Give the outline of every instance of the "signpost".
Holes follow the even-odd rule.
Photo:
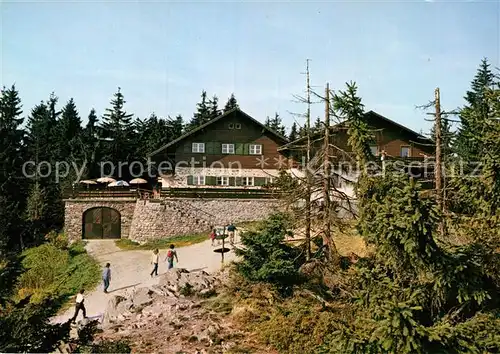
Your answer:
[[[222,239],[222,248],[220,248],[214,249],[214,252],[219,253],[221,253],[221,262],[223,265],[224,261],[224,253],[229,252],[230,250],[230,249],[225,247],[225,237],[226,239],[228,235],[226,233],[226,228],[224,227],[222,231],[222,234],[218,235],[216,235],[216,239],[218,239],[218,240]]]

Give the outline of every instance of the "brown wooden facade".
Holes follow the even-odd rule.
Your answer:
[[[243,172],[238,176],[228,176],[228,187],[245,186],[244,177],[249,171],[278,170],[282,167],[286,167],[289,163],[284,154],[278,152],[278,148],[288,142],[286,138],[271,130],[239,109],[235,109],[189,132],[158,150],[149,156],[159,165],[162,161],[168,161],[167,167],[172,167],[172,171],[161,171],[165,174],[171,173],[175,174],[181,169],[190,167],[212,169],[239,169]],[[250,173],[252,181],[251,187],[262,186],[268,183],[269,179],[265,175],[259,176]],[[219,184],[215,175],[204,177],[203,185],[215,186]],[[187,185],[198,184],[193,182],[193,176],[187,176]]]

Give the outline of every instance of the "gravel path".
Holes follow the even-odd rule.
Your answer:
[[[152,251],[125,251],[120,249],[115,245],[114,240],[92,240],[87,243],[87,251],[98,260],[103,267],[108,261],[111,265],[111,280],[108,295],[104,293],[100,284],[94,291],[85,294],[85,305],[88,317],[98,316],[104,313],[109,298],[114,295],[119,295],[131,292],[134,288],[152,285],[158,283],[158,277],[151,278],[149,274],[152,270],[151,259]],[[210,273],[221,269],[221,254],[213,252],[214,247],[210,246],[212,241],[208,241],[176,249],[180,263],[174,263],[174,267],[187,269],[190,271],[203,270]],[[74,306],[53,318],[53,322],[60,323],[64,322],[73,316]],[[159,276],[167,270],[167,265],[165,261],[167,250],[160,250]],[[225,264],[236,259],[235,252],[231,251],[224,254]],[[81,311],[77,319],[82,318]],[[227,244],[225,247],[233,248]]]

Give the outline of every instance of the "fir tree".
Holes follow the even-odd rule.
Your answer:
[[[484,125],[489,113],[489,108],[486,102],[485,94],[487,90],[492,88],[495,83],[496,79],[494,74],[491,70],[487,59],[483,59],[475,77],[471,83],[471,90],[466,93],[465,99],[467,102],[466,106],[461,110],[460,115],[461,125],[458,132],[455,146],[459,155],[467,161],[471,162],[478,161],[483,153],[480,139]]]
[[[179,113],[171,122],[172,128],[172,133],[173,139],[175,139],[181,136],[183,133],[185,129],[183,118]]]
[[[204,89],[201,94],[201,101],[197,105],[197,110],[194,114],[189,124],[188,129],[189,130],[193,129],[211,120],[211,108],[207,99],[207,94]]]
[[[211,119],[212,119],[216,118],[221,115],[221,112],[218,107],[218,98],[215,94],[209,102],[210,118]]]
[[[298,139],[298,131],[296,122],[294,122],[291,127],[290,133],[289,136],[289,141],[293,142],[294,141]]]
[[[230,97],[226,103],[224,109],[223,108],[223,113],[225,113],[231,110],[239,107],[238,103],[234,95],[234,93],[232,93]]]
[[[69,161],[70,157],[74,157],[75,153],[78,151],[75,140],[80,137],[81,132],[82,134],[81,121],[74,100],[71,98],[62,110],[61,119],[57,122],[56,131],[59,138],[57,142],[57,155],[59,160]]]
[[[13,84],[9,89],[3,88],[1,92],[0,103],[0,217],[3,221],[0,227],[0,252],[22,245],[22,240],[17,236],[22,234],[20,227],[22,224],[19,217],[24,206],[24,201],[26,197],[26,181],[22,174],[23,150],[23,143],[24,131],[20,127],[23,122],[22,113],[22,107],[18,92]]]
[[[105,157],[110,161],[116,164],[120,162],[127,162],[134,148],[130,146],[130,141],[133,141],[133,131],[132,120],[133,114],[128,114],[123,107],[126,102],[119,86],[117,91],[110,102],[111,108],[106,108],[101,125],[102,138],[109,140],[103,145],[103,150],[106,152]]]
[[[270,119],[269,117],[266,118],[265,125],[266,126],[277,133],[282,135],[286,135],[286,129],[282,122],[281,118],[278,113],[275,113],[275,114],[274,118]]]

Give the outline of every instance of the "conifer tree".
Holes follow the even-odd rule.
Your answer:
[[[495,75],[491,69],[487,59],[483,59],[475,77],[471,83],[471,90],[466,93],[465,99],[467,103],[465,107],[461,110],[460,115],[461,125],[458,132],[455,147],[458,154],[467,161],[474,162],[479,160],[483,153],[480,139],[485,122],[488,116],[489,110],[485,95],[488,89],[492,88],[496,80]]]
[[[24,203],[26,196],[26,181],[22,174],[23,152],[23,143],[24,131],[20,128],[23,122],[21,101],[17,90],[13,84],[9,89],[4,87],[1,92],[0,101],[0,215],[0,219],[4,221],[0,224],[0,252],[17,247],[22,242],[18,236],[22,233],[20,227],[22,224],[19,217],[24,207]]]
[[[266,118],[265,125],[266,126],[277,133],[282,135],[286,135],[286,129],[282,122],[281,118],[277,112],[276,111],[274,118],[270,119],[269,117]]]
[[[225,113],[231,110],[239,107],[238,103],[234,95],[234,93],[232,93],[230,97],[226,103],[223,110],[223,113]]]
[[[298,139],[298,131],[296,122],[294,122],[291,127],[290,133],[289,136],[289,141],[292,142]]]
[[[196,105],[197,109],[192,118],[188,126],[188,130],[193,129],[211,120],[212,115],[211,110],[210,103],[207,99],[207,94],[204,89],[201,94],[201,101]]]
[[[215,94],[209,102],[210,118],[210,120],[216,118],[221,115],[221,112],[218,107],[218,98]]]
[[[130,142],[134,141],[133,136],[132,114],[127,113],[124,108],[126,102],[119,86],[117,91],[110,102],[111,107],[106,109],[106,111],[103,116],[101,127],[102,138],[109,140],[102,145],[105,152],[105,158],[109,161],[111,161],[116,164],[120,162],[127,162],[134,148],[133,146],[130,146]]]
[[[172,126],[172,133],[173,139],[175,139],[181,136],[183,133],[185,129],[184,123],[182,115],[178,114],[171,122]]]

